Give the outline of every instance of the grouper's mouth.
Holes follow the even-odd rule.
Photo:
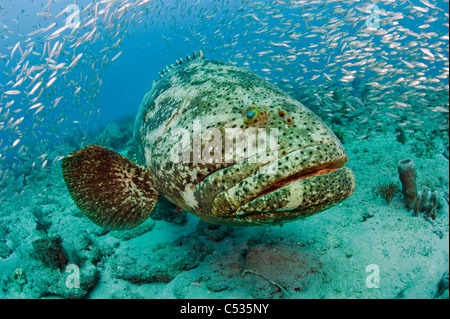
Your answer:
[[[216,194],[213,200],[213,214],[222,224],[263,225],[280,223],[308,216],[321,211],[349,197],[354,192],[355,182],[353,172],[344,166],[348,158],[343,148],[328,143],[295,150],[272,161],[261,165],[249,175],[235,184]],[[235,164],[227,168],[227,175],[231,178],[232,172],[243,168]],[[210,180],[214,180],[215,176],[210,176]],[[220,172],[216,176],[224,173]]]
[[[338,169],[343,167],[345,163],[339,161],[337,162],[328,164],[324,167],[324,165],[303,171],[297,173],[289,176],[284,179],[273,184],[268,188],[257,196],[256,199],[269,193],[271,193],[277,190],[287,186],[292,183],[298,181],[302,179],[310,178],[314,176],[318,176],[324,174],[330,173]]]
[[[322,211],[338,203],[347,198],[353,193],[355,185],[353,172],[347,166],[342,168],[322,169],[306,174],[290,178],[274,185],[260,194],[255,198],[240,207],[231,215],[225,217],[224,220],[241,221],[243,225],[250,224],[258,224],[262,225],[282,223],[288,221],[307,217]]]

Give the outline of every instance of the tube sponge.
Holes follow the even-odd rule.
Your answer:
[[[416,176],[415,163],[410,159],[406,159],[399,162],[398,167],[399,176],[402,186],[402,192],[404,197],[404,201],[405,205],[408,210],[412,209],[416,198],[417,193]]]

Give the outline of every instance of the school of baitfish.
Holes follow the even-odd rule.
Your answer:
[[[49,147],[45,141],[49,137],[63,139],[78,130],[77,125],[92,122],[104,106],[95,103],[102,86],[102,70],[113,64],[124,63],[123,40],[130,38],[139,48],[139,36],[145,33],[157,34],[166,41],[166,47],[156,49],[164,53],[166,65],[194,49],[202,48],[206,55],[216,60],[227,61],[256,72],[295,96],[306,105],[340,127],[349,136],[356,138],[371,138],[388,125],[392,130],[400,126],[407,134],[430,120],[439,131],[448,131],[449,24],[448,1],[412,0],[382,0],[374,4],[351,0],[277,0],[257,1],[237,0],[207,1],[117,0],[77,1],[72,7],[59,0],[41,2],[29,1],[37,11],[25,8],[15,16],[11,16],[14,0],[0,3],[0,37],[6,45],[0,48],[0,161],[3,165],[0,174],[0,184],[11,184],[29,162],[34,170],[44,170],[53,165],[60,165],[65,153]],[[22,21],[30,16],[39,21],[30,28],[23,27]],[[7,157],[19,159],[7,165]]]

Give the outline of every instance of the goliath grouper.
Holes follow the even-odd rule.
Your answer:
[[[65,157],[62,166],[64,179],[71,197],[82,212],[96,224],[111,230],[134,228],[151,215],[161,195],[179,207],[211,223],[236,226],[273,225],[306,217],[324,210],[346,199],[354,192],[355,181],[353,172],[344,166],[348,159],[345,150],[336,136],[312,111],[266,80],[243,68],[228,63],[205,59],[201,51],[166,68],[141,103],[135,123],[134,133],[136,160],[140,165],[104,147],[93,145],[88,146]],[[250,128],[267,130],[268,134],[277,128],[277,147],[275,151],[264,149],[267,155],[263,160],[251,161],[258,153],[250,150],[241,136],[234,146],[223,147],[222,142],[230,133],[229,129],[248,133]],[[202,130],[213,130],[212,139],[220,143],[212,144],[210,139],[196,137],[195,125],[200,125]],[[191,153],[181,141],[187,138],[174,133],[181,131],[195,133],[187,139]],[[235,149],[237,161],[224,160],[224,156]],[[170,154],[187,155],[182,162]],[[202,154],[211,155],[211,145],[215,156],[202,160]],[[195,148],[202,150],[199,155]]]

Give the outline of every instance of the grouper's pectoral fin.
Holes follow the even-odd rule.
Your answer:
[[[159,196],[153,189],[147,169],[137,165],[121,155],[101,146],[91,145],[64,157],[62,166],[63,176],[69,192],[76,205],[86,216],[99,226],[112,230],[130,229],[139,225],[149,217],[157,202]]]

